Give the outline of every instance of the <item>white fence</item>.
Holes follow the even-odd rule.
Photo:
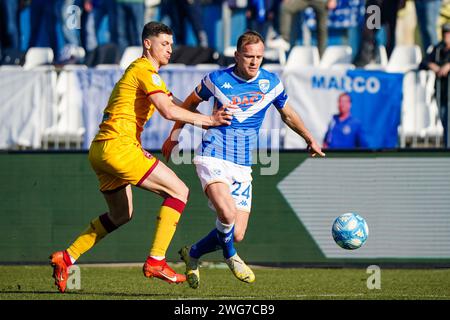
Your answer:
[[[123,71],[117,68],[102,70],[79,67],[68,67],[57,71],[52,67],[29,70],[0,68],[0,149],[87,149],[101,119],[101,115],[115,81],[119,79]],[[398,129],[398,147],[440,147],[442,143],[442,128],[434,95],[434,73],[427,71],[409,71],[404,74],[401,124]],[[184,99],[195,87],[204,75],[213,69],[186,66],[174,66],[161,69],[160,74],[176,97]],[[143,139],[144,148],[159,149],[172,126],[171,122],[162,119],[159,115],[155,115],[145,129]],[[280,129],[280,135],[266,141],[268,148],[286,148],[285,126],[276,111],[270,109],[263,125],[263,135],[267,136],[267,129]],[[201,105],[200,111],[207,113],[211,111],[211,102]],[[83,80],[89,76],[90,85],[89,90],[85,90]],[[272,71],[282,73],[283,68],[271,65]],[[286,88],[287,92],[295,92],[296,88],[291,88],[288,82]],[[320,142],[322,137],[316,137]],[[303,147],[294,145],[290,147]]]

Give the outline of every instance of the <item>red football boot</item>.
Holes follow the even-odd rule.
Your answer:
[[[49,257],[51,266],[53,267],[53,277],[55,280],[55,284],[60,292],[63,293],[65,292],[68,278],[68,269],[71,264],[69,254],[65,251],[56,251]]]
[[[169,267],[165,259],[160,261],[150,257],[148,257],[143,267],[143,272],[146,277],[153,277],[158,278],[165,281],[169,283],[181,283],[186,281],[186,276],[181,274],[177,274],[173,269]]]

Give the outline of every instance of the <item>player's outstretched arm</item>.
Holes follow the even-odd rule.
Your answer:
[[[220,115],[226,115],[225,120],[228,120],[224,123],[222,123],[215,125],[211,125],[203,123],[197,122],[194,123],[177,119],[173,127],[169,136],[163,144],[162,149],[163,156],[168,160],[173,149],[178,143],[179,134],[186,123],[189,123],[207,128],[211,126],[223,125],[224,124],[229,125],[232,118],[232,114],[234,110],[239,108],[231,104],[226,106],[226,107],[219,110],[214,111],[211,117],[215,119],[222,116]],[[182,109],[187,112],[201,116],[205,116],[196,110],[198,106],[203,100],[193,91],[186,99],[184,102],[182,102],[178,108]]]
[[[173,103],[178,106],[182,106],[183,102],[183,101],[177,98],[176,96],[172,95],[171,98]]]
[[[326,155],[322,151],[320,147],[307,129],[302,119],[287,102],[283,108],[277,110],[279,111],[283,121],[285,123],[293,130],[298,134],[304,139],[308,146],[308,150],[313,158],[317,155],[324,157]]]
[[[201,126],[205,126],[207,127],[212,126],[229,125],[231,122],[232,116],[231,112],[225,110],[221,110],[209,116],[200,113],[196,113],[188,110],[184,108],[178,106],[164,93],[155,93],[148,97],[155,106],[163,117],[168,120],[176,121],[180,121],[191,124]]]

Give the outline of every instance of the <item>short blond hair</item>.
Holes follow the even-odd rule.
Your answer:
[[[264,39],[259,33],[255,31],[249,30],[242,34],[239,38],[237,44],[237,51],[239,51],[240,52],[243,47],[244,46],[248,44],[253,44],[261,42],[264,44]]]

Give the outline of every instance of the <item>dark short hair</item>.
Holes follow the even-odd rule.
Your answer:
[[[170,27],[162,23],[153,21],[146,24],[145,25],[142,32],[142,43],[145,41],[143,40],[153,36],[157,36],[156,37],[160,34],[165,34],[172,35],[173,33]]]
[[[242,34],[239,38],[237,44],[237,51],[241,51],[242,47],[248,44],[253,44],[261,42],[264,44],[264,39],[259,33],[255,31],[249,30]]]

